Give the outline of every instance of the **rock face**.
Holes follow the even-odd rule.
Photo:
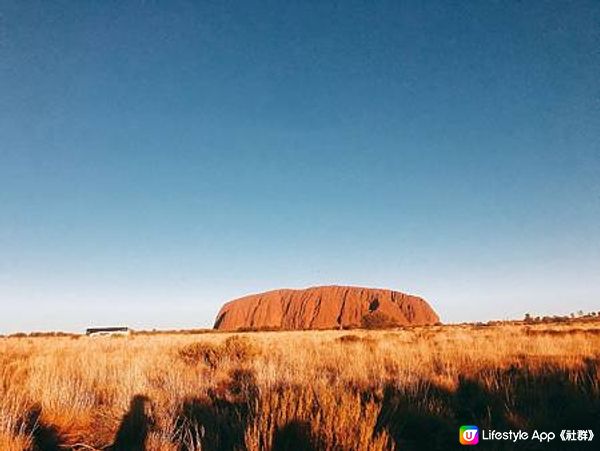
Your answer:
[[[244,297],[226,303],[218,313],[214,328],[219,330],[232,331],[242,329],[323,329],[361,327],[381,327],[392,325],[427,325],[439,322],[438,316],[424,299],[392,290],[341,286],[324,286],[298,290],[286,289],[276,290]]]

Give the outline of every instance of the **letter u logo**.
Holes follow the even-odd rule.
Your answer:
[[[474,445],[478,443],[479,439],[477,426],[473,426],[467,425],[469,426],[461,426],[459,430],[459,442],[464,445]]]
[[[463,432],[463,436],[466,441],[470,442],[474,440],[476,435],[476,431],[471,429]]]

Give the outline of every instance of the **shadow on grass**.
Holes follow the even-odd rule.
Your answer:
[[[231,372],[229,382],[217,389],[209,390],[205,398],[195,398],[186,400],[181,407],[175,427],[176,433],[174,443],[179,444],[179,451],[191,451],[199,449],[211,451],[229,451],[246,449],[245,435],[254,418],[259,394],[254,372],[246,369],[236,369]],[[274,430],[272,446],[268,450],[281,451],[313,451],[328,449],[314,434],[309,423],[305,421],[293,420]],[[266,445],[261,444],[261,449]]]
[[[194,398],[186,400],[181,407],[179,415],[175,425],[176,434],[173,441],[179,445],[180,451],[188,451],[199,449],[211,451],[232,450],[244,449],[244,436],[252,415],[252,407],[258,396],[258,389],[253,371],[242,369],[232,371],[231,379],[227,385],[218,389],[208,391],[206,398]]]
[[[380,396],[377,389],[347,388],[362,393],[366,402],[374,400],[382,405],[373,434],[387,432],[399,450],[441,450],[464,449],[458,442],[458,429],[460,425],[476,425],[482,430],[509,431],[524,430],[531,435],[534,430],[555,433],[556,439],[548,444],[529,440],[521,443],[480,441],[477,449],[504,450],[597,449],[598,437],[592,442],[562,442],[558,436],[562,429],[591,430],[600,435],[599,359],[590,359],[578,370],[565,370],[550,364],[531,367],[525,363],[502,369],[488,369],[459,378],[456,390],[449,390],[424,380],[416,387],[404,387],[397,384],[388,384]],[[246,369],[237,369],[231,372],[229,381],[222,386],[208,391],[205,397],[188,399],[180,405],[173,441],[180,451],[205,450],[245,450],[244,435],[253,421],[259,394],[254,373]],[[145,451],[147,435],[154,424],[147,412],[151,401],[147,398],[139,395],[132,398],[128,412],[123,416],[110,451]],[[275,430],[271,449],[277,451],[295,450],[304,451],[332,449],[333,444],[325,442],[325,437],[315,437],[320,431],[312,431],[309,422],[295,419]],[[57,430],[43,422],[41,408],[33,407],[25,417],[26,432],[32,435],[34,451],[55,451],[66,449]],[[307,391],[311,387],[300,387]]]
[[[471,377],[461,377],[455,392],[425,382],[417,389],[411,391],[392,385],[386,386],[375,433],[387,430],[398,448],[404,450],[434,450],[465,449],[458,443],[458,429],[460,425],[476,425],[481,429],[490,429],[499,431],[524,430],[531,436],[534,431],[554,432],[557,436],[550,444],[530,440],[516,444],[510,442],[488,441],[479,441],[479,448],[500,450],[519,449],[543,450],[554,449],[592,449],[598,443],[574,442],[562,442],[559,437],[561,429],[590,429],[600,432],[600,400],[598,394],[597,380],[598,360],[588,360],[580,372],[567,372],[552,366],[548,366],[532,370],[526,367],[513,367],[503,370],[488,370]],[[480,381],[488,379],[496,381],[493,389],[486,388]]]
[[[60,435],[55,427],[47,425],[41,419],[42,410],[40,406],[36,405],[29,410],[24,421],[25,430],[32,438],[33,451],[57,451],[62,450],[61,445],[61,440]]]
[[[289,423],[277,429],[274,435],[272,451],[316,451],[327,448],[312,434],[310,423],[303,421],[290,421]]]
[[[150,400],[146,397],[141,395],[137,395],[132,398],[128,412],[123,417],[115,437],[113,445],[106,449],[112,451],[146,451],[146,441],[148,433],[152,425],[152,420],[147,413],[147,408],[150,404]]]

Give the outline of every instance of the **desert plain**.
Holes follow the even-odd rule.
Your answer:
[[[458,427],[465,423],[503,431],[510,428],[556,430],[568,428],[600,430],[600,323],[596,318],[477,324],[416,326],[381,330],[279,331],[275,332],[135,333],[125,337],[47,336],[23,335],[0,338],[0,449],[4,451],[38,450],[303,450],[458,449]],[[497,444],[494,449],[513,449],[510,444]],[[553,445],[539,445],[539,449],[548,449]]]

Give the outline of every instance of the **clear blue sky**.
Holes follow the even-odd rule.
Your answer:
[[[600,309],[600,3],[596,1],[472,2],[345,2],[13,1],[0,2],[0,332],[27,330],[79,330],[89,325],[124,324],[139,328],[210,327],[221,303],[233,297],[273,288],[339,284],[385,287],[421,295],[429,299],[444,321],[472,321]]]

